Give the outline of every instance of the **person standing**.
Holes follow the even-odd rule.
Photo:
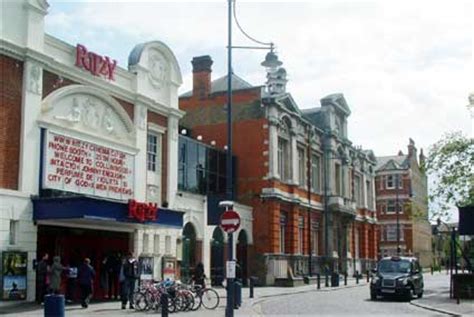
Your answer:
[[[74,302],[75,298],[76,290],[76,285],[78,273],[78,268],[75,261],[72,261],[68,264],[70,264],[69,270],[67,272],[67,281],[66,300],[69,304],[70,303]]]
[[[123,265],[123,272],[124,278],[123,287],[124,285],[123,296],[121,300],[122,302],[122,309],[126,309],[127,300],[129,303],[129,308],[132,309],[134,308],[133,301],[133,295],[135,288],[136,282],[139,276],[138,267],[138,261],[134,258],[132,253],[130,251],[127,255],[127,259]]]
[[[37,300],[39,304],[43,303],[44,299],[44,297],[46,294],[49,288],[49,279],[48,275],[49,271],[48,261],[49,257],[48,253],[45,253],[42,258],[40,262],[37,265],[36,270],[37,268],[37,273],[36,277],[37,281]]]
[[[50,287],[53,294],[60,294],[61,284],[61,276],[63,271],[68,269],[68,268],[62,265],[60,261],[60,256],[55,256],[53,259],[53,263],[51,267],[51,282]]]
[[[93,281],[95,276],[95,272],[93,268],[90,264],[90,258],[85,258],[83,263],[79,269],[78,276],[78,280],[81,292],[81,305],[83,308],[87,308],[89,303],[92,292]]]

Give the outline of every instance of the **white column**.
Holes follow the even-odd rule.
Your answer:
[[[362,204],[364,208],[368,208],[368,195],[366,183],[367,179],[367,177],[365,173],[362,173],[362,182],[360,191],[361,190],[363,194],[363,196],[362,194],[363,200]]]
[[[24,64],[22,95],[22,108],[21,113],[22,117],[21,128],[20,153],[19,190],[29,194],[37,194],[39,189],[39,181],[38,177],[40,169],[39,163],[40,151],[40,129],[36,123],[41,111],[43,70],[40,64],[32,60],[27,59]]]
[[[280,176],[278,172],[278,131],[277,124],[276,120],[275,122],[270,121],[269,124],[269,178],[279,178]]]
[[[134,107],[134,124],[136,128],[136,145],[139,150],[135,158],[135,198],[139,201],[146,201],[147,179],[147,158],[146,154],[147,148],[147,108],[144,104],[138,103]]]
[[[168,201],[170,207],[174,205],[174,202],[178,187],[178,149],[179,135],[178,126],[178,122],[179,118],[171,113],[168,118],[168,122],[167,139],[166,141],[168,145],[167,150],[168,151],[167,156],[168,157],[167,164],[167,197],[162,197],[162,201]]]
[[[291,180],[292,184],[298,184],[299,169],[298,168],[298,156],[297,143],[296,134],[292,132],[291,133],[291,144],[290,148],[291,170],[292,171]]]

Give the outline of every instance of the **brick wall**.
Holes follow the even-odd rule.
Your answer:
[[[18,190],[20,148],[21,126],[22,81],[23,73],[23,62],[6,56],[0,56],[0,123],[0,188]]]

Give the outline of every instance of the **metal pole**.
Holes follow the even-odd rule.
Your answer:
[[[396,185],[395,183],[396,189],[396,220],[397,236],[396,234],[397,242],[397,255],[400,255],[401,250],[400,249],[400,232],[399,213],[399,174],[396,174]]]
[[[227,181],[226,186],[226,195],[228,200],[233,201],[233,175],[232,152],[232,0],[228,0],[228,45],[227,50],[228,56],[227,101],[227,138],[226,173],[226,177]],[[225,317],[233,317],[234,301],[234,284],[232,278],[227,278],[227,299]],[[228,233],[228,261],[233,261],[233,233]]]
[[[308,147],[307,172],[307,187],[308,187],[307,191],[308,205],[308,252],[309,256],[308,259],[308,271],[310,278],[312,275],[312,233],[311,210],[311,188],[312,182],[311,175],[311,131],[308,126]]]
[[[329,259],[329,243],[328,238],[329,232],[329,226],[328,219],[329,215],[328,206],[328,182],[327,169],[328,153],[327,144],[328,140],[326,140],[327,135],[326,134],[323,140],[323,153],[324,159],[323,161],[324,163],[323,167],[324,177],[324,230],[325,240],[324,238],[325,248],[325,254],[326,260],[328,263]]]

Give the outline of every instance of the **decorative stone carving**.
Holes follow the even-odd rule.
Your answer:
[[[149,78],[150,82],[155,88],[160,89],[164,86],[169,76],[169,68],[166,60],[163,55],[159,52],[155,50],[151,50],[149,53],[148,64],[149,74]]]
[[[66,127],[84,131],[90,133],[96,133],[119,139],[128,136],[127,128],[114,109],[95,96],[89,95],[76,95],[64,99],[57,103],[49,106],[43,111],[47,113],[43,115],[49,122],[48,118],[52,119],[61,125]]]
[[[41,67],[37,64],[33,63],[29,63],[28,75],[27,90],[33,93],[37,94],[41,94],[42,90],[41,71],[42,71]]]

